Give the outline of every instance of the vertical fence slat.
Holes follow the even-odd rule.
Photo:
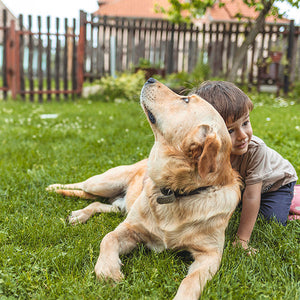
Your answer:
[[[38,16],[38,87],[39,93],[38,98],[40,103],[41,102],[43,101],[43,93],[42,95],[43,87],[43,74],[42,65],[43,47],[42,39],[41,24],[41,16]]]
[[[77,50],[77,87],[78,95],[81,95],[84,78],[85,67],[84,65],[85,57],[86,37],[86,13],[82,11],[80,11],[80,26],[79,30],[80,30],[78,45]]]
[[[173,71],[173,66],[174,48],[174,42],[175,26],[176,25],[172,24],[169,26],[171,27],[169,31],[170,35],[169,36],[167,32],[167,36],[169,37],[167,40],[166,55],[167,67],[167,71],[168,73],[172,73]]]
[[[34,89],[33,70],[33,59],[34,47],[33,38],[32,34],[30,34],[29,33],[28,58],[28,74],[29,86],[30,94],[29,98],[31,102],[32,101],[34,100],[34,93],[33,95]],[[30,14],[28,17],[28,29],[30,33],[31,33],[32,30],[32,17]]]
[[[189,36],[188,51],[188,72],[191,72],[193,68],[196,65],[193,62],[193,57],[192,55],[194,51],[193,50],[194,45],[193,32],[193,24],[191,24],[189,32]]]
[[[207,54],[205,51],[206,39],[205,41],[206,33],[206,24],[203,24],[202,29],[202,42],[201,51],[201,55],[203,58],[204,59],[205,52]]]
[[[9,49],[7,58],[8,64],[8,84],[11,90],[13,100],[14,98],[15,100],[19,92],[19,69],[18,65],[19,61],[19,39],[17,35],[15,20],[11,20],[10,24],[10,28],[9,37],[7,41],[7,48]]]
[[[224,75],[224,67],[223,63],[225,59],[224,58],[224,50],[225,44],[224,46],[224,41],[226,34],[226,30],[224,22],[223,24],[220,24],[220,26],[222,29],[222,31],[220,33],[220,42],[219,40],[220,52],[219,60],[220,64],[219,69],[219,74],[223,73]]]
[[[103,18],[103,23],[102,36],[103,36],[100,47],[101,47],[102,51],[101,53],[102,69],[102,75],[105,75],[105,56],[106,46],[105,48],[106,42],[106,36],[107,18],[105,15]]]
[[[142,20],[139,20],[136,24],[138,34],[137,35],[137,47],[136,56],[134,61],[134,65],[137,65],[140,58],[145,56],[145,41],[143,37],[142,36],[142,24],[143,26]]]
[[[195,35],[196,37],[195,42],[194,53],[192,53],[193,58],[194,56],[193,63],[195,66],[200,58],[199,41],[199,30],[198,25],[195,29]]]
[[[68,89],[68,20],[69,19],[65,18],[64,31],[65,31],[64,40],[64,47],[63,66],[63,85],[64,89],[62,90],[67,91]],[[65,91],[64,93],[64,97],[65,99],[69,96],[68,95]]]
[[[55,88],[57,93],[56,94],[56,99],[59,100],[60,96],[59,98],[60,84],[60,51],[61,47],[59,35],[60,23],[60,19],[58,18],[56,18],[56,45],[55,64]]]
[[[19,56],[18,58],[19,62],[19,66],[20,72],[19,70],[20,78],[19,77],[20,84],[20,90],[22,99],[25,100],[25,92],[24,94],[25,89],[24,70],[24,34],[22,31],[24,30],[23,21],[23,16],[21,13],[19,16],[19,26],[20,30],[19,35]]]
[[[245,82],[245,75],[247,66],[248,52],[249,51],[247,51],[244,59],[242,64],[241,73],[241,82],[244,86]],[[245,39],[246,39],[249,33],[248,27],[247,25],[244,29],[244,31]]]
[[[47,47],[46,52],[47,50],[46,56],[47,56],[46,60],[47,86],[48,95],[47,96],[48,101],[52,100],[51,99],[51,93],[50,95],[51,87],[51,44],[52,44],[51,40],[50,31],[51,25],[51,21],[50,16],[47,16]]]
[[[76,30],[76,21],[77,20],[73,19],[73,41],[72,64],[72,69],[71,73],[72,81],[72,90],[77,92],[78,91],[77,78],[77,53],[76,38],[75,34]],[[74,94],[73,92],[73,96],[74,98]]]
[[[3,48],[2,71],[3,89],[3,98],[6,99],[7,97],[8,82],[7,79],[7,30],[8,32],[7,25],[7,14],[6,10],[3,10],[3,41],[2,46],[3,44]]]
[[[133,27],[132,22],[134,22],[130,19],[128,22],[127,42],[127,55],[126,68],[128,69],[130,65],[132,62],[132,57],[133,57],[132,53],[132,49],[133,31]]]
[[[291,73],[293,69],[292,62],[292,58],[294,43],[294,35],[295,31],[294,20],[291,20],[289,28],[288,43],[287,51],[287,55],[288,65],[285,66],[284,85],[284,93],[287,94],[289,90],[290,76]]]
[[[177,30],[174,33],[174,43],[173,60],[173,72],[177,72],[179,71],[178,62],[178,58],[180,51],[180,29],[178,25],[176,27]]]
[[[154,29],[154,41],[153,45],[154,53],[154,62],[157,64],[161,65],[161,63],[157,58],[157,44],[160,42],[157,40],[158,30],[158,22],[159,21],[155,20]]]
[[[90,74],[89,81],[91,82],[93,81],[94,71],[94,27],[93,16],[91,16],[90,33],[90,42],[89,40],[88,44],[90,51],[89,50],[90,58]]]
[[[230,54],[231,46],[230,48],[232,37],[232,25],[233,27],[232,22],[229,26],[229,28],[227,36],[227,42],[226,47],[227,45],[226,58],[226,62],[225,66],[226,65],[225,69],[226,75],[229,71],[229,66]]]
[[[183,28],[183,34],[182,41],[183,39],[182,55],[182,60],[181,69],[184,70],[185,70],[185,66],[186,52],[187,43],[186,41],[187,25],[188,24],[184,23]]]

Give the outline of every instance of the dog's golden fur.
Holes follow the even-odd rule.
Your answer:
[[[161,251],[167,248],[188,250],[194,258],[187,275],[180,284],[175,299],[198,299],[205,284],[218,270],[223,252],[225,228],[240,198],[240,181],[237,173],[231,168],[230,159],[231,142],[224,121],[212,106],[195,94],[188,97],[179,96],[157,81],[151,79],[144,85],[141,95],[141,104],[147,116],[155,137],[155,141],[148,160],[141,161],[133,165],[116,167],[80,183],[65,185],[52,185],[47,188],[67,196],[78,196],[92,199],[98,196],[111,198],[111,204],[93,203],[81,210],[72,212],[69,219],[70,223],[85,222],[96,213],[122,210],[127,213],[127,217],[116,229],[105,236],[100,244],[100,254],[95,267],[95,273],[98,278],[119,280],[123,277],[119,255],[129,252],[140,242],[157,251]],[[174,192],[173,202],[165,204],[158,203],[158,197],[164,198],[164,188]],[[198,192],[192,192],[202,187]]]

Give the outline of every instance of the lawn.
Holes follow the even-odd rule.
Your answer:
[[[119,214],[104,214],[95,216],[84,225],[68,226],[65,219],[72,210],[83,208],[90,202],[47,193],[44,188],[51,183],[77,182],[121,164],[130,164],[147,157],[153,142],[152,133],[138,102],[105,103],[80,99],[74,102],[37,104],[9,101],[0,103],[0,170],[1,174],[0,197],[0,299],[171,299],[175,294],[180,282],[185,275],[191,260],[188,254],[171,251],[156,253],[148,250],[141,245],[130,254],[122,257],[125,280],[115,285],[97,281],[93,271],[99,252],[99,244],[104,235],[115,228],[125,218]],[[300,299],[300,280],[300,221],[290,221],[286,227],[258,220],[250,244],[260,250],[257,255],[250,257],[241,249],[231,247],[238,226],[239,212],[235,212],[227,229],[224,254],[220,270],[207,285],[201,299]],[[290,160],[300,176],[300,104],[254,96],[255,108],[251,115],[254,133],[285,157]],[[51,119],[47,114],[58,114],[57,118]]]

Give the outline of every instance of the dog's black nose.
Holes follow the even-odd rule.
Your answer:
[[[153,78],[151,77],[147,80],[146,84],[147,83],[151,84],[156,82],[157,81]]]

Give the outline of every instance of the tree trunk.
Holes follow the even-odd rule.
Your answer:
[[[227,80],[232,82],[235,80],[238,69],[246,55],[248,48],[254,41],[260,30],[263,26],[265,21],[265,19],[272,6],[274,2],[274,0],[264,2],[263,0],[264,7],[262,11],[260,13],[256,20],[255,26],[253,28],[247,36],[245,40],[239,48],[238,48],[236,56],[232,67],[227,76]]]

